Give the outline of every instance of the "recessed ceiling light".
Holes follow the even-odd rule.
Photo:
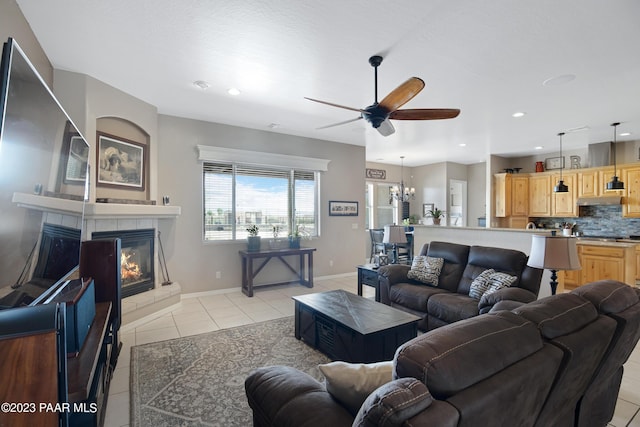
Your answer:
[[[537,146],[533,148],[536,150],[540,150],[544,148],[543,146]]]
[[[525,116],[526,113],[524,112],[516,112],[512,114],[512,117],[517,118],[519,118]]]
[[[209,88],[210,87],[210,83],[207,82],[202,80],[198,80],[193,82],[193,85],[203,90],[205,90]]]
[[[557,86],[566,84],[572,81],[576,78],[576,75],[572,74],[562,74],[564,75],[560,75],[549,78],[545,80],[541,83],[545,86]]]
[[[460,147],[466,147],[466,143],[462,143],[458,144],[459,146]]]
[[[231,95],[236,96],[240,94],[241,93],[239,89],[235,88],[229,88],[227,92]]]
[[[619,136],[629,136],[633,134],[630,132],[622,132],[624,133],[620,133]]]

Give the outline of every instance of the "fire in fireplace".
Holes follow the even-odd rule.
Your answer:
[[[152,289],[153,289],[155,280],[154,275],[154,251],[155,229],[137,229],[135,230],[118,230],[102,232],[92,232],[92,239],[121,238],[121,264],[122,298],[133,295]]]

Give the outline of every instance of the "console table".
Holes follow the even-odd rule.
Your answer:
[[[304,286],[311,288],[313,287],[313,252],[317,249],[313,248],[290,248],[286,249],[280,249],[253,251],[241,250],[239,252],[242,262],[242,292],[251,298],[253,295],[253,288],[257,286],[263,286],[295,283],[299,283]],[[278,258],[285,267],[290,271],[297,275],[298,280],[273,283],[259,284],[261,285],[254,284],[254,279],[272,258]],[[297,270],[284,258],[288,256],[297,256],[299,259],[299,266]],[[261,263],[254,271],[254,260],[262,259]]]

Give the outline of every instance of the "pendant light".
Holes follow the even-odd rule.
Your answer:
[[[617,172],[616,151],[616,128],[621,123],[617,122],[610,125],[614,127],[613,142],[613,148],[614,170],[614,175],[611,180],[606,186],[606,190],[624,190],[624,183],[618,180]]]
[[[393,186],[390,190],[390,199],[389,203],[391,204],[394,199],[403,202],[408,202],[415,198],[415,188],[405,187],[403,179],[403,162],[404,156],[401,156],[401,181],[400,186]]]
[[[562,153],[562,137],[564,134],[564,132],[559,132],[558,135],[560,139],[560,178],[557,185],[554,188],[554,192],[559,193],[565,193],[569,191],[568,186],[564,184],[564,182],[562,178],[562,171],[564,167],[564,159]]]

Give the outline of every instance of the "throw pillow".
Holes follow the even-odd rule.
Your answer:
[[[490,281],[491,276],[496,272],[492,269],[487,269],[480,273],[471,283],[469,292],[469,296],[477,300],[480,300],[482,296],[489,288],[491,284]]]
[[[357,427],[367,427],[371,426],[384,427],[390,427],[404,425],[403,423],[426,409],[432,404],[433,399],[424,383],[414,378],[406,377],[394,381],[382,386],[374,391],[366,400],[357,414],[352,426]]]
[[[325,377],[326,389],[332,396],[344,406],[355,416],[365,400],[372,392],[382,385],[392,381],[393,369],[393,361],[366,364],[358,363],[354,364],[338,361],[317,366]]]
[[[435,286],[438,286],[439,278],[444,262],[444,258],[439,258],[427,256],[416,256],[413,260],[411,268],[408,273],[407,277],[421,282]]]
[[[508,274],[500,272],[495,272],[490,276],[489,281],[489,286],[484,294],[488,295],[493,293],[500,289],[511,286],[512,284],[516,282],[517,278],[516,276],[512,276]]]

